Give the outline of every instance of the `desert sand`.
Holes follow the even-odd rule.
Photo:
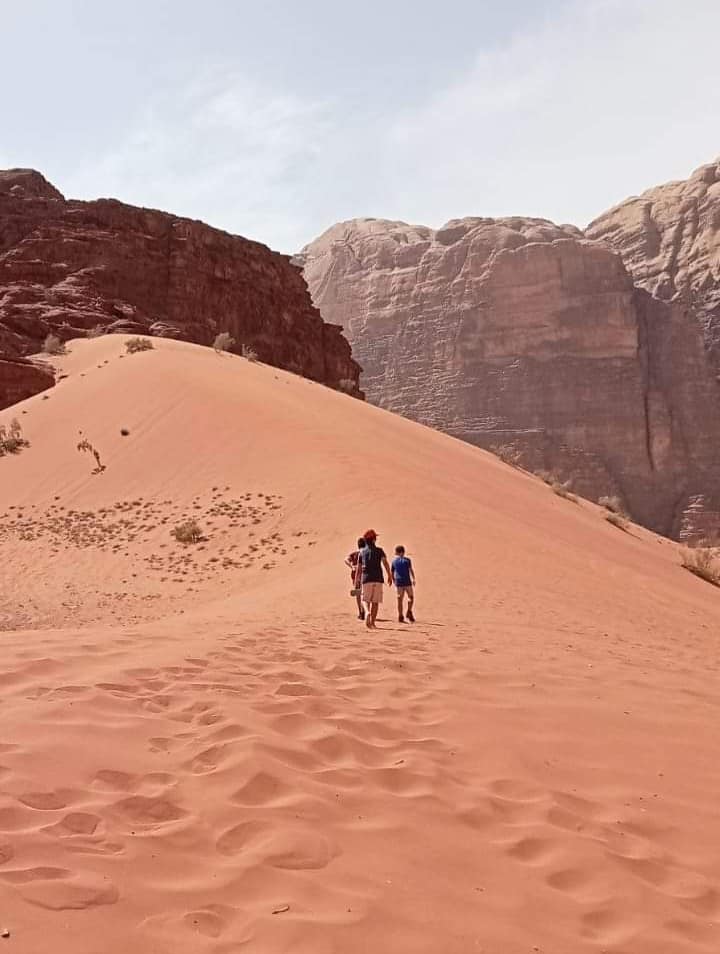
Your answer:
[[[608,524],[600,507],[557,497],[545,484],[475,448],[289,373],[185,343],[157,339],[153,350],[128,356],[123,336],[70,342],[57,387],[0,413],[0,424],[17,417],[31,446],[0,460],[0,929],[9,931],[0,948],[16,954],[161,954],[255,952],[262,954],[591,954],[715,954],[720,948],[718,647],[720,591],[681,568],[677,546],[631,524],[626,533]],[[389,589],[376,633],[356,620],[343,558],[366,527],[377,528],[383,547],[405,544],[418,576],[415,626],[398,624]],[[197,518],[206,538],[198,544],[178,544],[170,530],[186,518]],[[96,473],[92,454],[76,450],[82,438],[97,448],[104,470]]]

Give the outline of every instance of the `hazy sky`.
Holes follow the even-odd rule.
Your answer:
[[[720,154],[720,0],[368,0],[354,4],[333,0],[27,0],[0,0],[0,165],[37,167],[69,197],[90,198],[106,195],[191,216],[292,252],[336,221],[357,216],[391,217],[435,226],[462,215],[537,215],[582,225],[609,206],[658,182],[683,177]]]

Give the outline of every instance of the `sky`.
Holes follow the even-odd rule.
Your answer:
[[[350,4],[337,0],[122,0],[0,0],[0,168],[36,167],[69,198],[105,196],[189,216],[292,254],[337,221],[369,215],[434,226],[460,216],[532,215],[583,226],[607,208],[660,182],[687,177],[694,168],[720,156],[720,2],[713,0],[379,0]]]

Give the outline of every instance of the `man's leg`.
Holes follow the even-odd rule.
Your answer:
[[[414,588],[410,588],[407,592],[408,598],[407,619],[411,622],[415,622],[413,610],[414,602]]]
[[[401,588],[398,588],[397,593],[398,620],[400,622],[404,622],[403,607],[404,598],[404,594]]]
[[[376,602],[370,603],[370,615],[371,627],[375,629],[375,623],[377,616],[380,604]]]
[[[365,613],[362,602],[362,594],[360,589],[358,587],[356,599],[357,600],[358,616],[359,619],[365,619]]]

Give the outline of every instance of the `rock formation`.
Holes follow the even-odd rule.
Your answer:
[[[7,407],[53,386],[55,382],[54,374],[51,368],[25,358],[6,358],[0,357],[0,409]]]
[[[324,322],[313,305],[301,274],[286,257],[262,245],[190,220],[105,199],[90,202],[68,201],[38,173],[32,170],[0,171],[0,357],[16,357],[37,352],[50,331],[64,340],[87,334],[91,329],[180,337],[200,344],[211,344],[219,332],[228,330],[238,344],[254,349],[261,360],[356,394],[359,370],[340,328]]]
[[[314,298],[324,317],[343,326],[365,371],[362,383],[371,401],[489,449],[502,449],[530,469],[551,471],[586,497],[619,496],[633,518],[664,534],[696,538],[715,528],[720,507],[720,394],[694,314],[685,302],[662,302],[635,286],[619,255],[600,243],[586,240],[578,229],[535,219],[473,219],[453,220],[439,230],[374,219],[358,220],[335,225],[298,256]]]
[[[587,229],[588,237],[604,242],[619,252],[635,283],[662,300],[682,301],[693,308],[703,329],[707,346],[713,356],[716,368],[720,373],[720,160],[696,170],[687,180],[669,183],[649,190],[640,196],[629,199],[599,217]]]

